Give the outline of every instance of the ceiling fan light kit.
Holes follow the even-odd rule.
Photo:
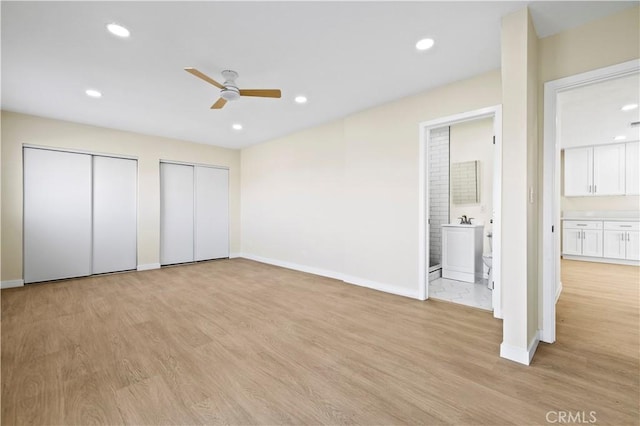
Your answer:
[[[195,76],[219,88],[220,90],[220,98],[211,107],[211,109],[221,109],[225,105],[227,101],[232,101],[236,100],[242,96],[281,98],[281,91],[278,89],[239,89],[236,84],[235,81],[238,76],[237,72],[230,70],[226,70],[222,71],[222,75],[225,80],[223,84],[221,84],[194,68],[190,67],[186,67],[185,70]]]

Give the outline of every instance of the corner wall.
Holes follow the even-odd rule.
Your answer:
[[[5,111],[1,112],[1,148],[2,173],[1,210],[2,250],[1,269],[1,281],[23,280],[23,247],[23,176],[22,145],[26,144],[115,155],[134,156],[138,158],[138,265],[145,267],[159,266],[160,219],[160,186],[159,159],[217,165],[229,167],[230,177],[230,253],[238,253],[240,245],[240,206],[239,201],[240,151],[164,138],[79,124]]]

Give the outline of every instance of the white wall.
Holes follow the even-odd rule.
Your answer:
[[[2,254],[1,265],[2,281],[22,280],[22,244],[23,190],[22,145],[26,144],[117,155],[134,156],[138,158],[138,265],[155,265],[159,263],[160,220],[159,159],[208,164],[230,167],[230,248],[232,253],[240,251],[240,219],[239,180],[240,151],[171,139],[85,125],[3,111],[1,118],[2,184]]]
[[[493,118],[488,118],[455,124],[450,127],[450,163],[473,161],[480,161],[479,187],[480,198],[478,203],[458,205],[453,203],[453,198],[450,199],[450,223],[458,223],[458,217],[465,215],[474,218],[473,223],[484,224],[484,236],[493,229],[491,223],[493,204],[493,175],[494,171]],[[489,252],[488,240],[484,237],[484,252]]]
[[[292,263],[310,270],[319,269],[326,274],[343,278],[348,281],[418,298],[418,196],[419,122],[500,104],[500,72],[494,71],[485,74],[354,114],[341,120],[242,150],[242,251],[244,255],[281,264]]]

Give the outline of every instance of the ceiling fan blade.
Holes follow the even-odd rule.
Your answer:
[[[223,98],[219,98],[211,107],[211,109],[220,109],[224,107],[224,106],[227,102],[228,101]]]
[[[240,89],[240,95],[243,96],[266,97],[275,98],[281,98],[281,91],[277,89]]]
[[[221,89],[225,88],[224,87],[224,86],[211,78],[202,73],[196,69],[191,67],[186,67],[185,70],[186,71],[199,78]]]

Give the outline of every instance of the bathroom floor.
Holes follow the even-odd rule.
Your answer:
[[[432,298],[465,305],[492,311],[492,291],[487,287],[486,280],[474,283],[464,282],[443,278],[438,278],[429,282],[429,297]]]

